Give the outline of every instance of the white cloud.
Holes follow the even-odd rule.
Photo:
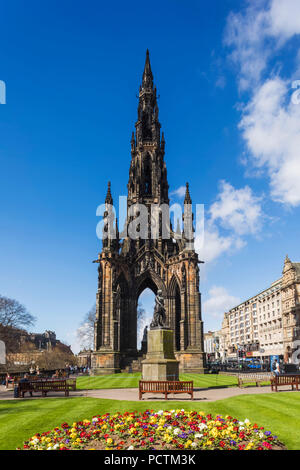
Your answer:
[[[170,197],[174,196],[179,198],[183,198],[185,195],[186,190],[186,186],[181,186],[175,190],[171,192],[170,193]]]
[[[207,316],[214,317],[219,319],[223,318],[224,312],[228,311],[231,308],[239,304],[241,300],[237,297],[230,295],[227,290],[223,287],[213,286],[209,291],[209,297],[203,304],[203,315],[205,319]]]
[[[217,222],[218,220],[222,227],[233,230],[237,235],[254,234],[260,230],[263,219],[263,215],[261,205],[261,198],[256,197],[249,186],[245,186],[244,188],[236,189],[230,184],[225,181],[221,181],[221,190],[216,201],[212,205],[209,210],[211,223]]]
[[[244,111],[240,126],[250,154],[250,161],[256,168],[266,168],[270,179],[271,195],[274,200],[294,206],[300,205],[300,160],[299,156],[300,142],[300,104],[294,104],[289,97],[290,91],[290,84],[276,76],[259,87]]]
[[[300,205],[300,163],[299,154],[300,134],[299,130],[300,104],[296,105],[291,102],[292,82],[281,78],[278,72],[268,70],[269,59],[274,58],[283,46],[292,38],[300,34],[300,0],[257,0],[247,3],[247,8],[241,13],[231,13],[228,18],[225,34],[225,44],[231,48],[230,57],[238,67],[238,79],[240,89],[250,89],[251,93],[249,101],[242,111],[242,118],[239,125],[249,153],[248,161],[254,169],[267,173],[270,183],[270,193],[273,200],[292,206]],[[300,52],[295,52],[296,72],[300,73]],[[293,75],[296,79],[300,77]]]
[[[245,245],[245,242],[238,237],[233,234],[227,235],[221,235],[217,227],[212,225],[211,227],[208,222],[205,229],[203,243],[201,239],[196,236],[195,243],[195,249],[199,255],[201,260],[207,263],[214,261],[221,256],[226,253],[233,252],[241,248]]]
[[[243,90],[257,85],[260,81],[262,74],[266,68],[269,58],[293,36],[300,34],[300,4],[299,0],[269,0],[253,1],[248,2],[248,7],[241,13],[230,13],[226,25],[224,41],[226,45],[232,49],[229,55],[231,59],[238,67],[239,87]]]
[[[217,196],[215,201],[208,210],[204,228],[204,237],[199,233],[195,241],[195,248],[199,255],[201,260],[208,262],[212,262],[224,254],[234,252],[240,249],[246,245],[245,237],[256,234],[261,230],[265,216],[264,216],[261,205],[261,199],[254,195],[250,187],[246,186],[242,188],[236,189],[229,183],[225,181],[220,181],[220,191]]]
[[[229,47],[233,48],[230,54],[230,58],[235,64],[239,66],[239,87],[243,90],[251,86],[258,81],[265,66],[269,53],[269,49],[263,46],[264,39],[268,26],[268,16],[264,10],[258,9],[256,1],[249,6],[244,14],[240,13],[231,13],[228,18],[225,33],[225,44]]]
[[[286,40],[296,34],[300,34],[300,4],[299,0],[272,0],[269,12],[270,22],[270,34],[277,37],[282,41]]]

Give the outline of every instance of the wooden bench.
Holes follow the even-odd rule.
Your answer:
[[[243,385],[243,383],[250,383],[255,382],[256,386],[260,386],[262,381],[263,382],[267,382],[271,380],[272,374],[270,373],[247,373],[243,374],[238,374],[238,386],[241,388]]]
[[[168,394],[174,394],[185,393],[190,395],[193,401],[193,381],[139,381],[139,400],[141,400],[144,393],[161,393],[165,395],[166,401]]]
[[[76,379],[43,379],[41,380],[37,380],[25,382],[19,382],[18,387],[18,396],[24,398],[25,393],[29,392],[32,397],[32,392],[41,392],[43,397],[46,397],[48,392],[53,391],[61,391],[65,392],[65,396],[69,396],[69,391],[76,391]]]
[[[297,391],[300,383],[300,374],[282,374],[278,375],[275,375],[271,377],[271,390],[273,391],[275,387],[275,392],[279,391],[276,389],[280,386],[291,385],[293,391],[295,385]]]

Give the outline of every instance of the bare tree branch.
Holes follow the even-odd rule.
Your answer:
[[[96,313],[96,305],[94,305],[85,315],[85,316],[82,322],[77,330],[77,337],[79,342],[82,349],[93,349],[94,335],[94,325]]]
[[[34,324],[36,320],[34,316],[29,313],[25,307],[17,301],[0,295],[0,323],[5,327],[18,328],[20,329],[28,327]]]

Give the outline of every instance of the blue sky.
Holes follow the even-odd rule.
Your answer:
[[[76,349],[75,333],[84,315],[94,303],[97,281],[97,268],[92,262],[102,246],[96,235],[96,209],[105,197],[107,181],[111,179],[113,198],[126,194],[130,156],[130,140],[137,114],[137,96],[144,64],[146,48],[149,48],[152,68],[159,95],[160,120],[165,134],[168,178],[173,201],[182,202],[178,189],[188,181],[193,202],[205,204],[206,217],[205,246],[199,248],[201,258],[207,262],[202,266],[201,287],[205,330],[219,328],[225,310],[267,286],[281,275],[284,257],[287,252],[293,261],[300,261],[299,245],[300,165],[298,153],[300,141],[300,108],[293,82],[300,79],[300,13],[298,0],[261,0],[249,2],[240,0],[190,1],[139,2],[59,1],[12,0],[2,6],[0,37],[0,79],[6,82],[6,105],[0,105],[0,155],[1,173],[0,198],[0,294],[19,299],[38,320],[34,331],[50,329]],[[149,311],[149,300],[143,303]]]

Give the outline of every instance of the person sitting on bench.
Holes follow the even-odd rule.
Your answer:
[[[25,375],[24,373],[23,379],[22,377],[19,381],[19,383],[29,382],[28,376],[27,372]],[[29,391],[30,395],[31,397],[32,395],[32,391]]]

